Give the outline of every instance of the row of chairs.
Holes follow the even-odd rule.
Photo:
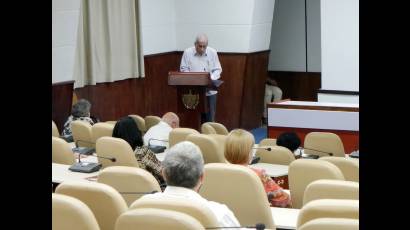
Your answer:
[[[120,224],[124,218],[133,223],[136,215],[128,213],[132,210],[149,208],[164,209],[181,212],[188,214],[198,220],[202,226],[209,227],[218,226],[214,216],[202,205],[175,198],[154,199],[147,197],[137,199],[129,204],[121,197],[120,193],[145,190],[147,193],[154,187],[146,188],[139,182],[127,180],[127,184],[134,184],[133,188],[119,188],[119,182],[125,184],[125,179],[121,177],[129,170],[130,174],[135,170],[129,167],[110,167],[103,170],[100,175],[107,178],[105,180],[98,178],[98,182],[64,182],[56,188],[56,193],[74,197],[85,203],[94,214],[101,229],[129,229],[125,223]],[[227,165],[215,163],[206,165],[205,170],[206,175],[200,194],[207,199],[226,204],[235,214],[241,225],[253,225],[257,223],[264,223],[268,229],[276,229],[273,220],[271,210],[259,178],[248,168],[237,165]],[[358,219],[358,183],[333,180],[318,180],[309,184],[306,189],[304,199],[306,203],[301,209],[297,223],[298,229],[307,224],[315,226],[311,221],[318,218],[345,218]],[[53,225],[66,225],[65,219],[70,219],[70,226],[74,230],[72,216],[54,212],[56,208],[53,194]],[[152,177],[151,184],[158,184],[152,175],[141,175],[141,178]],[[135,225],[133,229],[139,229]]]

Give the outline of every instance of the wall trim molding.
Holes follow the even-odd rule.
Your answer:
[[[359,96],[359,91],[353,91],[337,90],[331,90],[319,89],[318,88],[317,93],[326,94],[331,94],[342,95],[346,95]]]

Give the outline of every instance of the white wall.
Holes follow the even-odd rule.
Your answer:
[[[329,90],[359,91],[359,0],[321,0],[321,35],[322,57],[322,89]]]
[[[176,50],[175,10],[175,0],[139,0],[140,4],[140,12],[142,35],[142,41],[143,51],[144,55],[167,52],[174,51]]]
[[[245,53],[265,50],[269,49],[270,35],[270,30],[272,19],[272,15],[275,1],[271,0],[209,0],[205,1],[197,0],[175,0],[176,16],[176,32],[177,50],[181,51],[193,45],[196,34],[203,32],[207,34],[209,39],[209,46],[213,47],[219,52],[226,52]]]
[[[359,96],[355,95],[344,95],[330,94],[326,94],[318,93],[318,102],[325,102],[344,103],[348,103],[359,104]]]
[[[78,23],[80,3],[80,0],[52,0],[52,83],[72,80],[73,69],[74,65],[74,58],[76,43]]]
[[[306,72],[306,45],[305,22],[305,0],[277,0],[273,17],[271,33],[270,49],[269,64],[268,69],[274,71],[285,71]]]

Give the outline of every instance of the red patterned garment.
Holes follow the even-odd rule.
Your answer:
[[[266,174],[265,170],[261,169],[257,169],[250,167],[259,177],[260,178],[268,197],[268,201],[269,201],[271,207],[285,207],[290,208],[291,206],[291,201],[289,195],[285,192],[283,190],[279,185],[277,185],[275,181]]]

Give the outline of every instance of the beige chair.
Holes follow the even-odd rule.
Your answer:
[[[276,146],[276,139],[270,138],[264,138],[266,139],[262,139],[259,143],[259,146]]]
[[[57,127],[55,123],[54,122],[53,120],[52,123],[52,136],[56,137],[60,137],[60,135]]]
[[[359,220],[357,219],[341,218],[318,218],[307,222],[297,229],[300,230],[359,230]]]
[[[159,230],[204,230],[204,228],[195,218],[184,213],[169,210],[146,208],[148,209],[140,209],[130,210],[126,212],[119,217],[115,226],[115,230],[148,230],[152,229]]]
[[[185,141],[186,137],[190,134],[199,134],[199,132],[197,130],[189,128],[174,128],[169,134],[169,148],[170,148],[174,145],[180,142]]]
[[[227,135],[217,134],[206,134],[211,137],[216,141],[219,148],[221,148],[222,153],[224,153],[226,139],[227,137]]]
[[[96,143],[99,137],[107,136],[111,137],[113,132],[114,126],[115,125],[108,123],[104,122],[100,122],[93,125],[91,131],[92,129],[92,142]]]
[[[320,160],[324,160],[329,162],[335,165],[340,169],[344,176],[346,181],[352,181],[359,182],[359,161],[353,159],[338,157],[332,157],[328,156],[330,157],[322,157],[318,159]]]
[[[115,126],[115,124],[118,122],[116,121],[105,121],[105,123],[111,124]]]
[[[327,179],[344,180],[344,177],[341,171],[336,166],[329,162],[311,159],[299,159],[292,162],[289,166],[288,174],[289,188],[291,194],[292,204],[292,208],[301,208],[303,204],[303,198],[304,192],[307,186],[312,182],[316,180],[323,179]]]
[[[268,228],[275,229],[275,225],[273,220],[270,206],[262,182],[255,172],[246,166],[223,163],[211,163],[205,165],[204,179],[203,184],[199,192],[205,199],[218,202],[227,205],[233,212],[242,226],[250,225],[254,225],[257,223],[263,223]]]
[[[144,134],[146,132],[145,119],[138,115],[133,114],[131,115],[127,115],[132,118],[133,118],[142,134]]]
[[[120,215],[126,211],[128,207],[126,203],[122,197],[115,189],[108,185],[96,182],[76,181],[66,181],[57,186],[55,193],[59,194],[68,195],[76,198],[80,200],[86,204],[91,210],[95,216],[101,230],[110,230],[114,229],[116,220]]]
[[[135,156],[134,152],[129,144],[124,140],[120,138],[110,137],[102,137],[97,140],[96,147],[96,152],[97,156],[112,158],[115,158],[115,162],[112,162],[111,160],[99,158],[98,161],[102,164],[102,168],[110,166],[124,166],[139,167],[137,160]]]
[[[118,191],[122,196],[126,202],[129,207],[135,200],[136,200],[142,196],[144,192],[149,192],[156,191],[161,192],[160,186],[155,178],[152,174],[145,170],[140,168],[123,166],[112,166],[104,169],[99,173],[97,181],[101,183],[109,185]],[[135,194],[135,192],[142,193],[140,194]]]
[[[218,142],[212,137],[208,135],[204,134],[191,134],[187,136],[185,140],[193,143],[197,145],[200,149],[204,159],[204,164],[213,163],[226,163],[226,160],[224,156],[223,147],[218,145]]]
[[[313,200],[322,199],[346,199],[359,200],[359,183],[351,181],[331,180],[322,179],[314,181],[307,186],[304,193],[303,200],[304,205],[309,202]]]
[[[260,157],[260,162],[273,164],[288,165],[295,160],[295,157],[293,153],[288,149],[284,147],[280,146],[271,146],[271,151],[270,151],[263,149],[257,149],[256,154],[256,156]]]
[[[95,142],[93,142],[92,137],[92,126],[87,122],[79,120],[78,120],[71,122],[71,128],[74,141],[78,147],[84,147],[95,148]]]
[[[52,136],[52,162],[55,163],[71,165],[75,163],[75,157],[73,152],[69,144],[64,140],[58,137],[56,137]]]
[[[188,200],[184,198],[178,197],[142,197],[134,202],[130,207],[130,209],[152,208],[163,209],[181,212],[191,216],[198,220],[204,227],[215,227],[220,225],[217,219],[212,210],[209,209],[205,206],[199,202],[193,202],[192,200]]]
[[[320,199],[311,201],[301,208],[297,220],[297,228],[314,219],[321,218],[340,218],[359,219],[359,200],[334,199]]]
[[[342,141],[338,135],[333,133],[327,132],[310,132],[305,136],[304,143],[304,148],[306,148],[304,151],[305,154],[309,154],[321,156],[328,156],[327,152],[328,153],[332,153],[334,157],[335,156],[341,157],[345,157],[345,152],[344,147]],[[315,149],[313,150],[308,150],[310,149]],[[317,151],[313,151],[315,150],[319,150]],[[317,152],[319,151],[323,152]]]
[[[157,124],[162,120],[161,118],[157,116],[149,115],[150,116],[145,116],[144,118],[146,131],[148,131],[151,127],[156,125]]]
[[[229,132],[225,126],[223,124],[214,122],[206,122],[201,125],[201,133],[204,134],[216,134],[227,135]]]
[[[52,230],[70,230],[74,229],[79,230],[98,230],[100,229],[96,219],[94,215],[88,206],[81,201],[75,198],[69,196],[58,194],[52,193]]]

